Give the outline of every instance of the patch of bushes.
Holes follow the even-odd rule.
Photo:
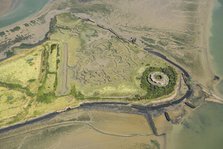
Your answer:
[[[24,24],[25,27],[29,27],[29,24],[27,23]]]
[[[43,94],[39,94],[37,97],[37,101],[43,103],[49,103],[53,101],[54,98],[55,100],[55,94],[53,93],[41,93]]]
[[[85,96],[79,91],[77,91],[75,86],[73,86],[71,90],[71,95],[75,97],[76,99],[81,100],[85,99]]]
[[[0,35],[1,37],[5,35],[5,32],[3,30],[1,33],[0,31]]]
[[[37,80],[35,79],[31,79],[27,81],[30,83],[35,82]]]
[[[8,96],[7,97],[7,102],[11,104],[13,103],[14,96],[10,95]]]
[[[17,26],[12,29],[9,30],[12,32],[19,31],[21,28],[18,26]]]
[[[157,149],[160,149],[160,145],[158,141],[156,140],[151,140],[151,144]]]
[[[157,98],[162,96],[167,95],[174,91],[174,88],[176,84],[177,79],[177,75],[176,71],[171,67],[169,66],[164,68],[156,67],[150,67],[146,69],[143,73],[142,77],[141,78],[141,88],[142,88],[147,91],[146,95],[143,97],[140,98],[147,99],[152,99]],[[156,86],[150,83],[149,83],[148,79],[148,75],[153,72],[156,72],[154,71],[159,71],[164,73],[165,74],[169,77],[169,82],[167,86],[163,87]],[[138,95],[137,98],[138,99],[139,99]]]
[[[4,82],[0,82],[0,86],[4,87],[9,89],[16,90],[20,91],[24,93],[28,96],[33,97],[34,95],[29,89],[28,87],[23,87],[22,85],[18,84],[13,84]]]
[[[8,58],[14,55],[14,51],[8,50],[10,51],[7,51],[4,53],[6,56]]]

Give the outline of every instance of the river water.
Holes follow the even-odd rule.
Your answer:
[[[0,15],[0,28],[12,24],[25,18],[28,17],[36,12],[37,12],[50,0],[20,0],[20,1],[16,7],[8,13],[1,17]]]
[[[211,29],[212,35],[210,38],[210,45],[211,53],[213,56],[213,60],[215,68],[216,71],[218,75],[222,78],[223,78],[223,0],[217,0],[216,3],[212,18],[213,23]],[[223,97],[223,81],[220,81],[222,82],[218,85],[218,89],[222,95]]]
[[[174,126],[173,130],[168,136],[168,149],[223,149],[223,105],[210,103],[206,103],[201,107],[187,116],[182,124]],[[210,47],[214,65],[217,74],[223,78],[223,0],[217,0],[216,3],[212,18],[212,27],[211,29],[212,35],[210,38]],[[223,81],[219,84],[218,89],[223,96]]]
[[[202,106],[195,111],[184,120],[183,124],[175,126],[172,132],[169,136],[168,139],[169,137],[168,143],[169,145],[167,149],[222,149],[223,147],[223,105],[210,103],[207,103]]]

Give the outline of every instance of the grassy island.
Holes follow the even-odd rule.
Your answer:
[[[174,91],[174,87],[177,79],[177,72],[163,60],[150,54],[135,44],[124,41],[118,37],[112,32],[95,23],[84,20],[67,13],[56,16],[51,25],[51,30],[46,41],[37,46],[31,48],[22,46],[14,49],[15,55],[0,63],[0,104],[0,117],[4,118],[0,122],[0,126],[13,123],[49,112],[63,109],[69,106],[73,106],[78,105],[80,101],[93,100],[109,100],[128,101],[132,102],[137,101],[142,98],[150,100],[156,98],[169,94]],[[146,80],[146,76],[153,71],[160,71],[166,74],[170,80],[169,84],[165,87],[157,87],[150,84]],[[7,115],[5,113],[7,108]]]

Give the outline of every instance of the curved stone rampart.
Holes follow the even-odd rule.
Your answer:
[[[148,75],[148,82],[152,84],[153,85],[161,87],[164,87],[168,85],[169,83],[169,77],[165,74],[162,72],[160,72],[156,71],[158,72],[153,72]]]

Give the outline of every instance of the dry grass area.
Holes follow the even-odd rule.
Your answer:
[[[46,81],[44,85],[43,93],[44,92],[45,93],[49,93],[54,92],[55,88],[56,75],[54,74],[47,74]]]
[[[33,82],[38,83],[34,81],[37,80],[38,80],[41,69],[41,57],[43,48],[41,46],[36,48],[35,48],[28,50],[30,51],[25,51],[20,54],[9,59],[0,63],[0,81],[2,82],[14,84],[19,84],[24,87],[26,87],[31,83]]]
[[[78,104],[76,100],[71,96],[56,97],[55,92],[57,84],[57,74],[58,64],[60,57],[58,54],[59,52],[59,44],[54,41],[49,41],[33,48],[29,48],[25,49],[17,48],[14,50],[21,51],[17,55],[10,58],[0,63],[0,115],[1,119],[0,122],[0,126],[3,126],[11,124],[41,115],[46,113],[64,109],[66,107],[70,106],[74,106]]]
[[[1,117],[0,121],[0,125],[9,123],[15,120],[18,115],[23,114],[28,106],[29,102],[31,98],[29,97],[24,93],[19,91],[13,90],[7,89],[9,88],[0,87],[0,117]]]
[[[77,106],[79,105],[79,101],[76,100],[72,97],[74,96],[63,96],[55,99],[49,103],[42,103],[37,101],[33,101],[33,102],[29,109],[28,108],[28,113],[25,117],[25,119],[28,119],[33,118],[38,116],[43,115],[47,113],[58,111],[66,109],[66,107],[72,107]]]
[[[157,129],[158,134],[163,134],[171,131],[173,126],[172,126],[171,122],[168,122],[165,117],[164,114],[160,114],[162,115],[158,115],[153,118],[155,124]]]

